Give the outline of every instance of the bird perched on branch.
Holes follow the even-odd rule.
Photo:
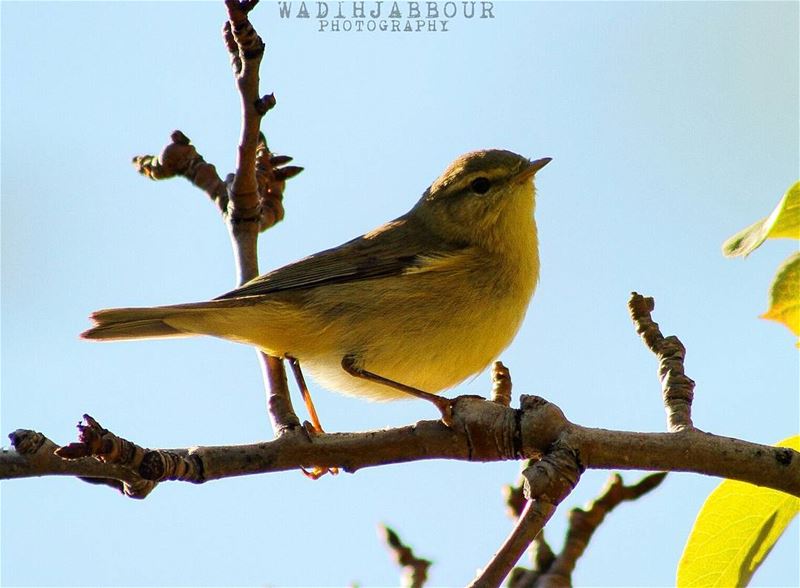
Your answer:
[[[502,149],[470,152],[456,159],[431,185],[408,213],[340,246],[325,250],[256,278],[234,290],[209,301],[148,308],[121,308],[96,311],[92,316],[96,325],[81,335],[88,340],[120,340],[208,335],[256,346],[270,355],[296,360],[321,384],[341,392],[381,400],[406,396],[407,388],[437,394],[487,367],[513,339],[525,315],[539,276],[538,238],[534,215],[534,175],[551,160],[547,158],[532,160]]]

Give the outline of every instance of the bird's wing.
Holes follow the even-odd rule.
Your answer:
[[[431,251],[427,232],[413,224],[409,225],[406,217],[402,217],[338,247],[320,252],[256,278],[232,291],[217,297],[217,300],[262,295],[291,290],[309,289],[326,284],[341,283],[398,275],[412,268],[420,267],[433,257],[449,256],[463,249],[464,245],[456,243],[437,245],[437,251]]]

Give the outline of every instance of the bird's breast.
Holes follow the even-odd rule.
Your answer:
[[[534,251],[520,260],[474,248],[455,255],[430,259],[403,275],[340,285],[335,288],[321,289],[310,304],[311,315],[320,317],[318,344],[306,353],[300,350],[293,352],[306,364],[317,379],[340,391],[383,399],[402,397],[401,393],[385,386],[357,380],[342,371],[341,360],[345,355],[353,355],[361,367],[384,377],[431,392],[437,392],[453,386],[488,366],[513,339],[525,315],[538,275],[538,262]]]

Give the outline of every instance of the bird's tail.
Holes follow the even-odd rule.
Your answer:
[[[180,316],[187,318],[186,313],[197,314],[206,312],[220,306],[226,307],[233,306],[232,301],[212,301],[196,303],[157,307],[103,309],[95,312],[90,316],[96,325],[80,334],[83,339],[98,340],[114,340],[147,339],[185,337],[202,334],[198,332],[178,328],[169,323],[170,318],[176,319]]]

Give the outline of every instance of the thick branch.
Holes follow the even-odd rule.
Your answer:
[[[768,446],[727,437],[718,436],[695,429],[672,433],[637,433],[585,428],[572,424],[569,432],[570,442],[581,448],[581,457],[586,467],[597,469],[632,469],[652,471],[683,471],[739,480],[784,491],[800,497],[800,453],[787,448]]]
[[[521,409],[513,409],[472,396],[454,399],[454,424],[450,429],[438,421],[423,421],[411,426],[360,433],[321,434],[310,439],[303,435],[284,436],[270,442],[239,446],[199,447],[171,450],[181,456],[201,461],[204,480],[315,467],[339,467],[351,473],[365,467],[429,459],[456,459],[470,461],[495,461],[536,457],[544,453],[558,440],[575,449],[584,468],[691,472],[740,480],[800,496],[800,453],[787,448],[777,448],[691,430],[674,433],[638,433],[586,428],[569,423],[557,407],[538,397],[522,396]],[[17,452],[6,452],[0,456],[0,479],[49,475],[69,475],[120,478],[116,464],[106,470],[93,463],[87,471],[83,459],[69,463],[45,450],[44,455],[24,456]]]

